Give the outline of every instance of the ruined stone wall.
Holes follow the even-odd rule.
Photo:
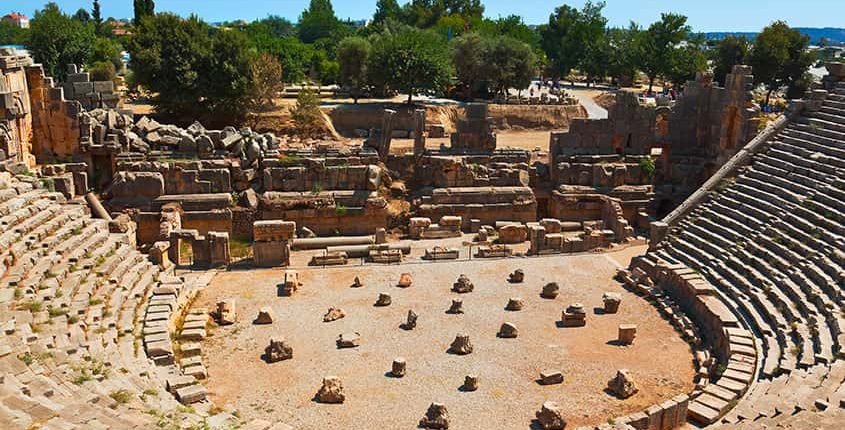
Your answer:
[[[381,181],[381,168],[376,165],[353,165],[327,166],[324,161],[314,161],[302,166],[278,167],[271,167],[272,165],[265,164],[263,172],[263,188],[267,191],[281,191],[285,192],[298,191],[347,190],[366,190],[373,191],[378,189]]]
[[[295,221],[299,226],[308,228],[318,235],[360,235],[371,234],[376,228],[387,227],[389,219],[387,201],[373,192],[358,190],[360,191],[324,191],[319,193],[307,192],[265,192],[260,200],[258,217],[262,220],[280,220]]]
[[[120,95],[116,92],[114,82],[110,81],[91,81],[90,74],[81,70],[77,65],[72,64],[68,66],[66,82],[62,84],[66,99],[78,101],[85,110],[91,110],[99,108],[112,109],[116,109],[122,107],[122,101]]]
[[[33,122],[33,138],[32,147],[33,153],[39,162],[48,162],[60,158],[68,158],[79,152],[80,146],[80,124],[77,116],[81,108],[78,102],[66,100],[63,88],[55,85],[52,78],[45,76],[42,65],[33,65],[26,67],[26,77],[29,90]]]
[[[195,161],[154,162],[118,162],[117,167],[118,172],[145,172],[162,175],[164,184],[164,194],[191,194],[232,193],[232,175],[230,171],[233,162],[226,160],[197,160]]]
[[[25,70],[23,64],[27,63],[28,58],[24,57],[19,60],[12,50],[4,50],[0,55],[0,150],[2,150],[1,159],[23,163],[28,167],[34,167],[35,159],[32,153],[32,114]]]
[[[537,201],[532,190],[527,187],[454,187],[433,189],[430,194],[423,196],[417,204],[418,216],[433,219],[439,219],[445,216],[460,216],[464,222],[463,229],[468,229],[472,219],[479,219],[481,224],[494,225],[498,221],[511,221],[526,222],[535,221],[537,217]]]
[[[487,156],[477,156],[459,157],[448,155],[426,155],[421,161],[415,170],[417,186],[428,187],[475,187],[498,186],[529,186],[529,167],[527,158],[516,163],[500,162],[493,162],[493,157]]]

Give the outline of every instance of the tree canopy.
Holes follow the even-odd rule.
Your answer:
[[[372,54],[368,63],[371,79],[375,87],[407,94],[410,103],[414,94],[431,93],[442,93],[448,85],[452,71],[447,52],[442,47],[443,42],[439,36],[430,31],[405,26],[399,32],[386,32],[374,37],[372,43]]]
[[[772,92],[787,87],[787,97],[799,97],[806,87],[806,80],[805,75],[815,59],[815,55],[808,51],[809,37],[801,34],[797,29],[790,28],[785,22],[777,21],[764,28],[756,38],[750,54],[749,62],[754,71],[755,83],[765,86],[768,91],[766,99],[767,105]]]
[[[48,3],[43,9],[36,12],[30,24],[30,29],[27,47],[35,58],[42,63],[47,74],[63,80],[66,75],[66,65],[71,64],[83,64],[88,61],[95,38],[93,27],[77,20],[63,13],[55,3]]]

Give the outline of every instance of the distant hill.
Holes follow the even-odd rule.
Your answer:
[[[798,27],[797,29],[804,34],[809,36],[811,40],[811,44],[817,44],[822,38],[830,40],[833,44],[845,44],[845,28],[806,28]],[[706,38],[717,39],[721,39],[727,36],[744,36],[750,39],[756,38],[757,32],[710,32],[705,34]]]

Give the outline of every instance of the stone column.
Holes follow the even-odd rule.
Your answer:
[[[379,157],[382,161],[386,160],[389,153],[392,137],[394,117],[397,111],[385,109],[384,112],[379,145]]]
[[[414,134],[414,149],[413,151],[415,158],[420,157],[425,151],[425,109],[418,109],[414,111],[415,136]]]

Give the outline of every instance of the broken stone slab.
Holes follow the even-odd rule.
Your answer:
[[[356,332],[350,332],[341,334],[336,341],[337,348],[352,348],[360,346],[360,333]]]
[[[559,384],[563,383],[564,378],[562,372],[555,370],[545,370],[540,373],[540,378],[539,383],[542,385],[548,385]]]
[[[501,338],[516,338],[518,335],[518,329],[514,324],[509,322],[504,322],[501,326],[497,336]]]
[[[252,323],[261,325],[265,324],[272,324],[274,320],[274,314],[271,307],[261,307],[256,318]]]
[[[543,288],[541,293],[541,297],[547,299],[554,299],[558,296],[560,288],[556,282],[547,283]]]
[[[621,294],[613,292],[605,292],[602,297],[604,308],[604,312],[608,314],[614,314],[618,312],[619,305],[621,304]]]
[[[280,338],[271,339],[269,344],[265,349],[265,358],[268,363],[273,363],[284,360],[291,359],[293,355],[291,346],[287,344],[284,338],[280,336]]]
[[[236,323],[236,304],[235,299],[228,299],[217,303],[217,308],[215,314],[215,318],[219,325],[230,325]]]
[[[635,380],[628,369],[619,369],[617,372],[615,377],[608,381],[607,387],[608,391],[622,399],[626,399],[632,396],[638,392]]]
[[[408,273],[402,273],[400,276],[399,282],[398,282],[397,286],[402,288],[406,288],[411,286],[413,282],[411,275]]]
[[[473,352],[473,346],[469,339],[469,335],[462,333],[458,333],[450,346],[449,352],[459,355],[465,355],[469,354]]]
[[[340,319],[344,318],[347,314],[341,308],[330,307],[323,317],[323,322],[331,322]]]
[[[479,379],[477,375],[471,374],[465,376],[464,383],[462,387],[463,391],[473,392],[477,390],[479,385]]]
[[[566,427],[567,423],[562,414],[560,407],[554,401],[545,401],[540,410],[535,413],[536,418],[541,427],[545,430],[562,430]]]
[[[389,306],[392,303],[392,299],[389,293],[381,292],[383,293],[380,293],[378,298],[374,305],[374,306],[381,307]]]
[[[446,312],[450,314],[463,314],[464,312],[462,299],[458,298],[453,298],[450,307]]]
[[[623,345],[632,345],[636,336],[637,328],[636,324],[621,324],[618,328],[618,342]]]
[[[461,274],[458,279],[453,285],[452,291],[460,294],[472,292],[474,289],[474,285],[465,274]]]
[[[519,311],[523,309],[524,307],[524,302],[522,298],[514,297],[510,298],[505,308],[505,310],[512,311]]]
[[[424,417],[420,420],[419,425],[420,427],[430,429],[449,429],[449,416],[447,408],[444,404],[434,402],[430,404]]]
[[[353,283],[351,286],[351,287],[356,288],[360,288],[364,286],[359,277],[357,276],[355,276]]]
[[[412,330],[416,328],[418,315],[413,310],[409,310],[407,315],[406,322],[401,325],[401,327],[405,330]]]
[[[190,404],[198,402],[205,400],[207,394],[206,390],[204,386],[199,384],[195,384],[180,388],[176,390],[176,396],[179,401],[183,404]]]
[[[508,280],[511,283],[522,283],[524,280],[524,273],[522,269],[516,269],[514,272],[509,275]]]
[[[322,385],[316,395],[317,402],[336,404],[345,402],[345,396],[342,383],[339,377],[335,376],[327,376],[323,378]]]

